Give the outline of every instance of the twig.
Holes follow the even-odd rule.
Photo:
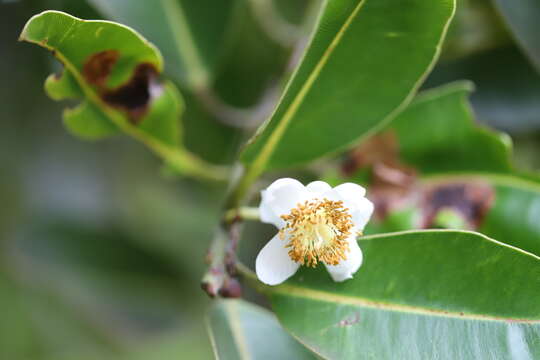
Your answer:
[[[220,225],[217,230],[207,256],[207,260],[209,267],[201,282],[202,289],[211,297],[215,297],[219,296],[229,298],[241,297],[241,288],[236,276],[236,249],[238,244],[241,224],[238,219],[234,219],[233,221]]]

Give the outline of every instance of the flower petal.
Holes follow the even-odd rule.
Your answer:
[[[330,275],[334,281],[339,282],[352,278],[354,273],[358,270],[362,263],[363,257],[362,252],[358,244],[355,236],[351,236],[348,238],[349,244],[349,251],[347,255],[347,259],[342,261],[337,265],[325,265]]]
[[[288,254],[288,248],[285,247],[288,241],[280,239],[278,235],[275,235],[262,249],[259,253],[256,259],[256,274],[260,281],[269,285],[276,285],[281,283],[293,275],[297,270],[300,265],[291,259]]]
[[[362,231],[372,215],[374,208],[374,204],[364,196],[366,192],[362,186],[352,183],[344,183],[334,188],[330,191],[324,194],[324,197],[335,201],[342,200],[346,208],[348,208],[352,216],[352,220],[354,224],[354,229],[357,231]]]
[[[350,183],[344,183],[335,187],[334,190],[338,192],[344,199],[348,199],[355,200],[365,197],[366,191],[363,187],[357,184],[348,182]]]
[[[362,231],[369,220],[372,214],[374,209],[374,205],[371,201],[364,197],[357,202],[357,207],[352,209],[351,210],[352,220],[356,230],[358,231]]]
[[[274,224],[278,228],[284,226],[284,221],[279,217],[282,215],[288,214],[292,208],[309,197],[308,192],[303,184],[294,179],[288,178],[283,178],[275,181],[265,190],[264,189],[261,193],[262,200],[259,208],[262,222]]]
[[[309,192],[317,194],[322,194],[330,190],[332,190],[331,189],[330,185],[323,181],[314,181],[305,186]]]

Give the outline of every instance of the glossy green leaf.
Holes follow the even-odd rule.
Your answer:
[[[381,235],[361,238],[360,245],[364,254],[364,263],[353,279],[340,283],[333,282],[323,268],[302,270],[284,285],[268,289],[273,307],[282,324],[303,344],[324,358],[335,359],[537,359],[540,354],[540,258],[476,233],[440,230],[436,231],[416,231]]]
[[[129,0],[87,0],[107,17],[137,29],[161,49],[167,65],[165,71],[183,84],[195,88],[205,87],[212,79],[214,70],[220,58],[227,40],[229,24],[233,14],[236,0],[215,1],[211,0],[196,1],[184,0],[164,0],[134,3]]]
[[[279,359],[315,359],[311,354],[282,329],[274,315],[266,310],[257,306],[241,300],[223,300],[216,302],[207,319],[208,330],[216,359],[229,360],[246,359],[268,360]]]
[[[536,0],[521,0],[517,1],[501,0],[494,0],[502,15],[505,20],[514,34],[519,44],[524,50],[538,70],[540,71],[540,39],[538,35],[539,31],[538,26],[538,18],[540,15],[540,3]]]
[[[180,94],[171,83],[160,84],[157,79],[163,68],[163,62],[159,51],[151,44],[134,31],[122,25],[105,21],[88,21],[79,19],[58,11],[46,11],[31,18],[21,33],[20,39],[39,45],[51,51],[64,64],[64,71],[59,75],[52,75],[47,79],[45,87],[50,97],[56,100],[83,98],[82,103],[76,107],[65,112],[64,120],[68,129],[73,133],[83,138],[98,139],[116,133],[121,130],[139,138],[148,136],[167,146],[176,146],[179,141],[179,124],[178,120],[182,106]]]
[[[248,146],[243,155],[243,161],[250,164],[259,172],[266,168],[277,168],[300,164],[344,148],[375,129],[406,103],[432,65],[438,54],[441,42],[454,11],[454,0],[425,1],[413,0],[398,3],[391,1],[330,0],[325,2],[321,10],[317,25],[300,65],[291,79],[275,112]]]
[[[508,173],[513,169],[510,164],[511,148],[511,140],[506,134],[498,133],[476,124],[468,101],[468,97],[472,89],[472,84],[465,82],[458,82],[423,92],[401,113],[390,123],[387,130],[395,135],[401,158],[406,164],[411,164],[423,174],[466,171]]]

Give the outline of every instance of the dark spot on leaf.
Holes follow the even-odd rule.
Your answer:
[[[128,115],[130,122],[137,124],[147,111],[152,98],[159,96],[162,90],[162,86],[157,81],[157,77],[158,73],[156,69],[152,64],[142,63],[136,67],[130,80],[125,84],[115,89],[105,91],[101,93],[102,99],[111,106],[121,109]]]
[[[111,72],[113,67],[118,60],[119,56],[119,52],[115,50],[106,50],[95,54],[89,57],[85,63],[83,67],[82,73],[86,81],[91,84],[100,87],[105,87],[106,81]]]
[[[426,228],[435,227],[434,221],[438,213],[443,210],[452,210],[463,218],[470,229],[476,229],[481,225],[484,218],[493,203],[494,197],[494,192],[492,186],[483,182],[475,181],[466,183],[450,183],[439,185],[426,191],[422,202],[423,220],[422,227]]]
[[[83,66],[82,74],[86,81],[90,84],[94,86],[97,92],[104,102],[110,106],[118,109],[125,113],[132,124],[138,124],[149,108],[149,104],[154,96],[158,96],[162,90],[161,86],[157,81],[158,72],[154,65],[147,63],[138,64],[135,68],[131,77],[125,84],[113,89],[107,88],[107,80],[112,72],[115,65],[118,61],[120,56],[119,52],[115,50],[105,50],[90,56]]]

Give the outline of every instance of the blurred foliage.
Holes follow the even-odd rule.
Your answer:
[[[61,360],[65,359],[142,360],[182,358],[211,359],[211,348],[201,321],[209,302],[197,286],[204,266],[202,261],[216,221],[225,186],[157,176],[160,166],[159,161],[128,139],[106,139],[98,146],[78,141],[66,134],[58,117],[63,106],[46,99],[41,83],[49,73],[60,70],[59,64],[39,48],[15,42],[23,25],[32,15],[47,9],[61,10],[82,18],[100,19],[112,16],[99,7],[95,9],[89,4],[106,2],[75,0],[0,1],[0,66],[4,81],[1,87],[0,176],[0,304],[4,316],[0,324],[0,358],[12,360]],[[252,128],[269,114],[298,58],[299,49],[303,46],[318,1],[275,1],[270,23],[264,21],[254,1],[236,0],[231,14],[228,35],[221,53],[212,62],[213,79],[205,97],[181,81],[181,75],[175,76],[174,62],[165,50],[165,71],[169,70],[185,98],[184,129],[186,147],[206,159],[216,163],[230,163],[248,132],[243,128]],[[479,121],[510,133],[515,146],[515,162],[522,168],[540,170],[540,76],[522,52],[491,3],[486,0],[461,0],[442,58],[425,84],[426,88],[461,79],[471,79],[477,88],[470,98]],[[259,242],[265,241],[259,226],[256,230],[248,229],[255,241],[246,245],[244,257],[252,259]],[[411,222],[411,214],[405,211],[388,220],[396,230]],[[217,9],[205,8],[217,19],[222,15]]]

